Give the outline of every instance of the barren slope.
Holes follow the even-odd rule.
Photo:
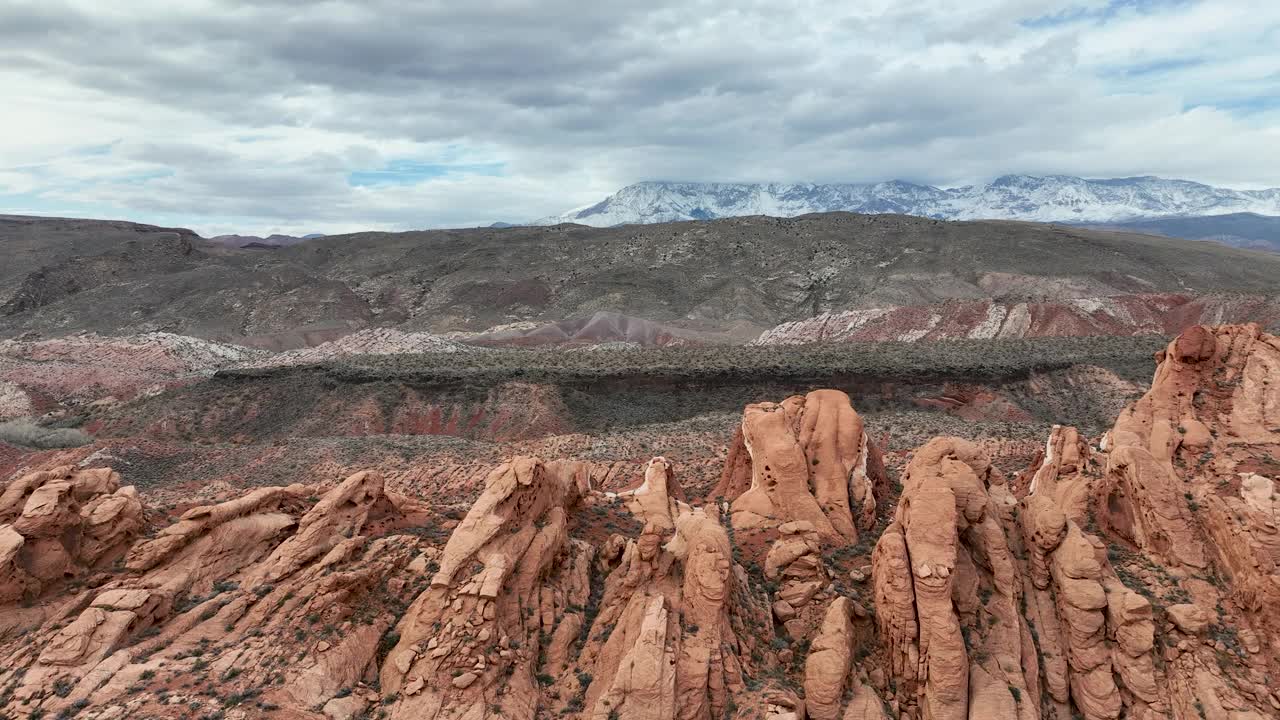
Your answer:
[[[359,234],[321,238],[277,251],[204,250],[181,231],[59,219],[8,219],[0,224],[0,245],[20,248],[23,259],[0,276],[0,335],[32,331],[48,336],[83,330],[110,333],[169,332],[280,349],[314,345],[364,327],[379,325],[414,331],[484,333],[482,340],[504,344],[627,342],[749,341],[776,325],[829,312],[907,306],[930,316],[929,306],[953,301],[1062,302],[1073,299],[1175,293],[1191,301],[1208,293],[1274,296],[1280,283],[1280,255],[1229,248],[1210,243],[1015,222],[944,222],[901,216],[834,213],[786,219],[760,217],[600,229],[577,226]]]

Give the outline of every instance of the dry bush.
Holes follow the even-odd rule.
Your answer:
[[[29,418],[14,419],[0,424],[0,441],[8,444],[43,449],[68,448],[84,446],[92,442],[92,437],[81,430],[68,428],[48,428],[39,425]]]

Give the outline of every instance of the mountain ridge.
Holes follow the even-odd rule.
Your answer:
[[[251,247],[272,248],[287,247],[326,236],[322,233],[311,233],[298,236],[275,233],[265,236],[233,234],[219,235],[204,239],[206,243],[232,248],[247,248]]]
[[[629,185],[596,204],[533,221],[532,225],[574,223],[599,227],[759,215],[791,217],[821,212],[845,211],[874,214],[894,213],[948,220],[998,219],[1049,222],[1110,222],[1172,217],[1212,216],[1246,212],[1269,216],[1280,215],[1280,187],[1260,190],[1233,190],[1191,181],[1147,176],[1095,179],[1063,175],[1003,175],[986,184],[946,188],[895,180],[872,183],[716,183],[649,181]]]
[[[1195,240],[1207,240],[1242,248],[1280,252],[1280,217],[1249,213],[1233,213],[1206,217],[1175,217],[1092,224],[1087,226],[1097,229],[1136,232]]]
[[[48,219],[0,226],[0,246],[15,249],[13,266],[0,269],[0,337],[63,335],[83,330],[113,335],[160,331],[280,350],[321,343],[370,326],[394,327],[408,332],[525,334],[549,338],[577,335],[582,329],[557,324],[604,311],[657,324],[605,319],[591,324],[590,341],[673,337],[680,330],[717,334],[732,342],[747,342],[779,324],[839,311],[909,306],[922,309],[950,301],[994,299],[1019,303],[1150,293],[1175,293],[1188,296],[1222,293],[1274,296],[1280,286],[1280,255],[1201,242],[1010,221],[948,222],[901,215],[832,213],[793,219],[754,217],[614,228],[571,226],[357,234],[325,237],[273,251],[212,249],[174,231]]]

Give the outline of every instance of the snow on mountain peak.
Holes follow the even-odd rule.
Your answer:
[[[601,227],[627,224],[709,219],[749,215],[792,216],[822,212],[896,213],[952,220],[987,219],[1083,222],[1113,222],[1162,217],[1200,216],[1247,212],[1280,216],[1280,188],[1252,191],[1231,190],[1189,181],[1148,176],[1105,179],[1087,179],[1071,176],[1004,175],[986,184],[945,189],[898,180],[859,184],[642,182],[631,185],[589,207],[532,222],[537,225],[575,223]]]

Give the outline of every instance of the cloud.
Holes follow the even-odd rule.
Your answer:
[[[867,181],[894,178],[948,185],[979,181],[1009,172],[1176,176],[1242,187],[1279,185],[1280,81],[1280,5],[1256,0],[1083,0],[1067,7],[1054,0],[786,1],[660,0],[656,2],[331,0],[325,4],[284,0],[99,3],[91,0],[12,0],[0,6],[0,90],[9,101],[0,148],[0,210],[44,208],[191,226],[202,232],[295,232],[451,226],[533,218],[593,202],[625,184],[652,179],[747,181]]]

